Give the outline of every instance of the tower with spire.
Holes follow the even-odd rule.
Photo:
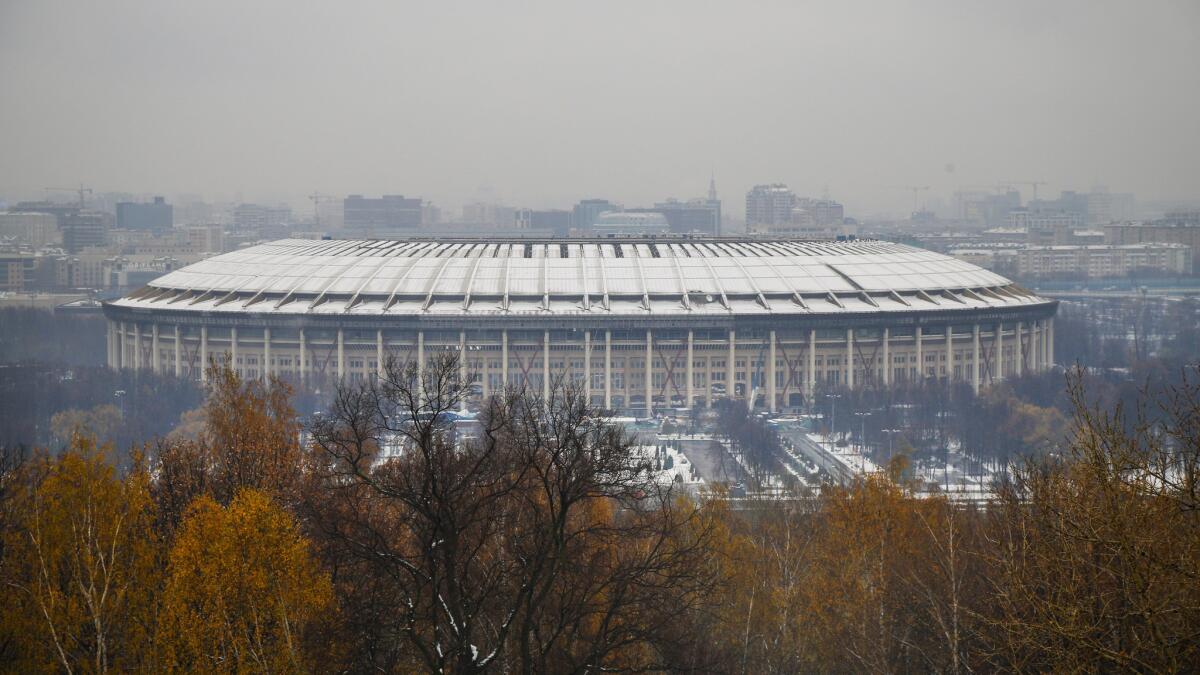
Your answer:
[[[710,182],[708,191],[707,206],[715,211],[715,234],[720,235],[722,228],[721,201],[718,197],[715,181],[715,175],[710,173]]]

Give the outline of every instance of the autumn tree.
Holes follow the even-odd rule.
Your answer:
[[[1158,400],[1159,415],[1152,417],[1144,410],[1127,412],[1137,420],[1130,428],[1123,408],[1107,411],[1088,406],[1082,373],[1075,372],[1070,387],[1075,406],[1073,439],[1059,453],[1029,461],[1015,470],[1013,480],[1003,487],[990,529],[992,541],[982,552],[988,561],[994,610],[986,616],[992,626],[989,653],[997,667],[1037,670],[1070,671],[1117,669],[1153,672],[1191,670],[1200,659],[1200,488],[1200,378],[1194,367],[1180,384]]]
[[[480,418],[479,438],[460,438],[451,421],[467,390],[453,356],[427,363],[423,373],[389,359],[382,379],[339,389],[331,413],[312,430],[315,443],[325,459],[325,494],[332,502],[309,518],[363,565],[358,573],[374,579],[371,591],[390,605],[373,607],[393,632],[361,650],[406,668],[466,672],[489,669],[553,672],[611,669],[641,670],[667,667],[666,656],[681,642],[701,639],[677,629],[679,619],[706,602],[715,572],[710,560],[713,526],[696,506],[675,497],[655,481],[649,462],[623,433],[592,409],[581,392],[557,383],[549,400],[511,389],[490,399]],[[360,607],[363,599],[350,596],[348,604]]]
[[[77,436],[59,458],[40,457],[32,462],[11,505],[12,527],[6,528],[3,550],[3,623],[15,641],[11,662],[21,670],[106,671],[154,668],[152,637],[160,553],[154,529],[148,474],[137,467],[122,479],[89,437]]]
[[[310,544],[300,533],[293,519],[263,492],[243,488],[225,508],[208,497],[201,497],[191,506],[170,552],[170,566],[163,599],[163,614],[158,636],[166,671],[215,671],[304,672],[315,667],[304,651],[305,633],[333,602],[329,579],[313,557]]]

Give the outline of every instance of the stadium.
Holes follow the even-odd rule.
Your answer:
[[[557,377],[587,386],[592,402],[606,409],[640,414],[704,405],[729,395],[769,411],[799,408],[821,388],[887,386],[929,378],[980,386],[1053,363],[1053,319],[1057,305],[990,271],[931,251],[875,240],[817,241],[656,236],[651,238],[543,239],[280,240],[216,256],[164,275],[126,297],[105,303],[110,365],[202,379],[206,361],[226,354],[243,377],[281,376],[307,387],[374,377],[389,354],[422,367],[442,352],[455,352],[480,397],[511,383],[546,392]]]

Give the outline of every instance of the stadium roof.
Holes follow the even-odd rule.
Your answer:
[[[901,244],[869,240],[847,242],[713,238],[661,237],[657,238],[522,240],[469,239],[347,240],[280,240],[213,257],[162,276],[112,306],[133,308],[288,314],[408,315],[633,315],[826,314],[1029,306],[1048,302],[989,270],[938,253]]]

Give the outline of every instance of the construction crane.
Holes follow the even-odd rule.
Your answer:
[[[919,193],[921,192],[930,190],[931,186],[892,186],[897,189],[911,190],[913,193],[913,212],[914,214],[918,212]]]
[[[49,191],[76,192],[79,197],[79,208],[82,210],[85,206],[85,194],[93,194],[93,189],[89,187],[85,187],[82,182],[78,188],[45,187],[44,190]]]
[[[320,226],[319,203],[324,202],[335,201],[339,198],[331,195],[325,195],[318,192],[315,192],[307,197],[313,202],[314,208],[314,218],[315,228],[319,230]]]
[[[1028,185],[1032,186],[1032,201],[1037,201],[1038,197],[1038,186],[1049,184],[1044,181],[1005,181],[1000,184],[1003,185],[1009,186],[1014,185]]]

